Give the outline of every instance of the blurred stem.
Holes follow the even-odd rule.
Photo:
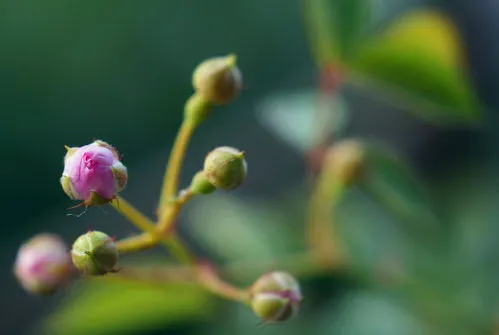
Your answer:
[[[310,200],[308,212],[307,231],[308,244],[316,259],[320,263],[324,266],[329,268],[337,266],[345,261],[345,252],[342,250],[338,232],[337,233],[333,216],[334,209],[344,192],[345,188],[343,183],[335,177],[338,175],[325,166],[318,178]]]
[[[314,134],[313,144],[308,150],[305,157],[306,161],[307,175],[308,180],[313,181],[317,173],[320,173],[320,169],[327,149],[334,141],[334,134],[330,122],[331,116],[327,114],[340,113],[336,110],[331,110],[331,99],[337,99],[338,94],[343,84],[343,74],[338,64],[324,65],[318,68],[319,79],[317,85],[318,89],[317,104],[314,112],[312,126],[312,134]]]
[[[178,132],[167,164],[164,176],[158,211],[158,216],[161,218],[164,212],[168,210],[170,199],[176,195],[183,161],[188,145],[196,127],[196,123],[184,120]]]
[[[118,249],[120,253],[135,252],[151,248],[160,243],[167,247],[170,252],[180,261],[187,264],[194,264],[196,259],[191,253],[187,247],[179,237],[173,234],[167,237],[160,238],[162,235],[158,234],[154,222],[147,217],[123,198],[119,196],[111,202],[112,207],[116,209],[121,214],[141,230],[145,232],[139,235],[124,239],[116,242]]]
[[[196,266],[143,266],[128,266],[124,268],[119,272],[107,275],[112,279],[130,280],[162,285],[173,282],[192,283],[198,283],[214,294],[230,300],[234,300],[244,303],[249,303],[250,297],[248,289],[241,289],[230,284],[221,278],[219,274],[241,281],[253,281],[263,273],[272,268],[281,269],[285,269],[295,276],[300,277],[308,277],[323,273],[328,273],[331,269],[323,267],[320,263],[318,263],[310,252],[299,253],[287,255],[282,258],[270,261],[236,261],[224,267],[218,272],[209,263],[200,263]],[[341,270],[338,266],[335,270]]]
[[[223,280],[216,271],[213,266],[207,263],[199,265],[197,269],[197,277],[199,281],[206,289],[215,294],[227,299],[241,302],[246,304],[250,304],[250,295],[249,290],[245,289],[241,289],[234,286]]]
[[[133,224],[141,230],[149,233],[154,235],[156,230],[154,223],[146,216],[121,196],[117,196],[110,204],[116,210]]]

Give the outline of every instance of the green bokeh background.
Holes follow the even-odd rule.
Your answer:
[[[248,182],[234,194],[241,202],[269,204],[274,212],[296,211],[295,227],[300,224],[305,167],[300,153],[279,139],[258,121],[259,105],[270,95],[314,88],[317,78],[305,35],[300,2],[287,0],[224,0],[196,1],[178,0],[65,2],[60,0],[25,1],[1,0],[0,5],[0,149],[2,160],[0,171],[2,225],[0,266],[5,274],[1,277],[0,332],[7,334],[39,333],[38,322],[54,310],[64,293],[48,299],[29,297],[15,282],[11,270],[19,244],[40,231],[54,231],[71,241],[88,228],[101,229],[119,237],[128,236],[134,229],[110,209],[91,209],[80,218],[67,217],[67,207],[72,205],[58,185],[65,145],[78,146],[99,138],[117,145],[130,172],[130,183],[123,195],[146,213],[153,214],[168,151],[181,120],[183,103],[192,92],[190,77],[193,68],[204,58],[235,52],[244,75],[245,88],[241,97],[230,106],[219,108],[194,137],[186,162],[183,184],[200,168],[205,152],[216,146],[228,144],[245,149],[249,163]],[[492,16],[499,8],[483,1],[440,1],[458,20],[464,38],[476,89],[483,104],[487,122],[483,128],[446,130],[432,126],[356,90],[348,89],[344,92],[350,121],[345,134],[379,139],[406,157],[431,189],[438,211],[443,212],[460,206],[461,211],[446,215],[445,226],[452,227],[459,219],[484,223],[462,232],[469,243],[462,253],[469,256],[478,249],[477,263],[493,266],[499,250],[495,246],[498,232],[494,225],[497,178],[496,121],[499,44],[492,38],[499,29]],[[302,318],[283,328],[256,328],[257,321],[244,307],[231,303],[222,306],[217,316],[201,322],[152,327],[160,334],[216,334],[291,333],[390,334],[423,334],[419,323],[401,307],[387,302],[389,295],[367,289],[358,278],[335,276],[305,281],[304,288],[309,298]],[[390,240],[389,228],[366,226],[365,235]],[[420,1],[390,2],[389,12],[419,5]],[[200,253],[208,251],[195,244],[192,232],[186,230],[182,233],[191,240]],[[362,203],[362,196],[359,207],[371,213],[370,202]],[[362,323],[372,327],[370,332]]]

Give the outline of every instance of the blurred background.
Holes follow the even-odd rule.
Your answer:
[[[3,252],[0,258],[1,305],[0,332],[4,334],[365,334],[496,334],[499,330],[498,261],[498,135],[499,75],[499,1],[485,0],[420,1],[410,0],[319,0],[105,1],[66,2],[57,0],[0,1],[0,145],[2,160],[0,171]],[[197,252],[222,263],[249,260],[271,260],[304,247],[303,235],[308,194],[306,159],[316,144],[326,138],[364,138],[399,157],[379,165],[373,162],[373,172],[382,182],[351,188],[333,213],[353,270],[301,280],[306,298],[299,316],[284,325],[257,327],[259,320],[244,306],[215,298],[202,290],[178,287],[150,288],[134,285],[91,287],[86,291],[72,286],[50,298],[36,298],[23,291],[11,273],[19,244],[39,232],[57,232],[70,243],[87,229],[99,229],[122,238],[136,230],[109,207],[91,209],[82,217],[67,216],[72,205],[59,186],[65,145],[80,146],[100,138],[118,147],[130,172],[129,185],[122,195],[152,217],[167,156],[181,119],[184,101],[192,94],[191,73],[200,60],[235,52],[244,77],[244,91],[234,103],[218,109],[193,137],[182,178],[184,186],[201,166],[205,153],[216,146],[229,145],[245,150],[249,166],[248,180],[241,189],[194,200],[182,215],[182,234]],[[402,285],[390,286],[392,276],[410,278]],[[160,249],[142,256],[163,257]],[[343,80],[340,89],[336,83],[338,70]],[[239,281],[249,285],[251,277]]]

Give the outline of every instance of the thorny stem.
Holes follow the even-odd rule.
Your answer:
[[[196,127],[195,123],[184,120],[180,128],[174,143],[165,171],[159,205],[158,212],[159,218],[163,217],[163,213],[168,209],[170,199],[174,197],[177,192],[182,163],[190,140]]]

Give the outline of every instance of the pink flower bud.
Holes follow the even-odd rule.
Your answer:
[[[70,198],[76,200],[83,200],[85,205],[97,205],[109,202],[116,197],[117,193],[125,188],[127,181],[127,169],[121,162],[118,153],[115,148],[103,141],[97,140],[91,144],[81,147],[69,148],[64,160],[64,170],[60,181],[63,189]]]
[[[71,258],[66,245],[57,235],[47,234],[41,234],[36,236],[21,246],[15,263],[14,272],[21,285],[29,292],[35,294],[46,295],[51,294],[64,285],[71,273],[72,266]]]

